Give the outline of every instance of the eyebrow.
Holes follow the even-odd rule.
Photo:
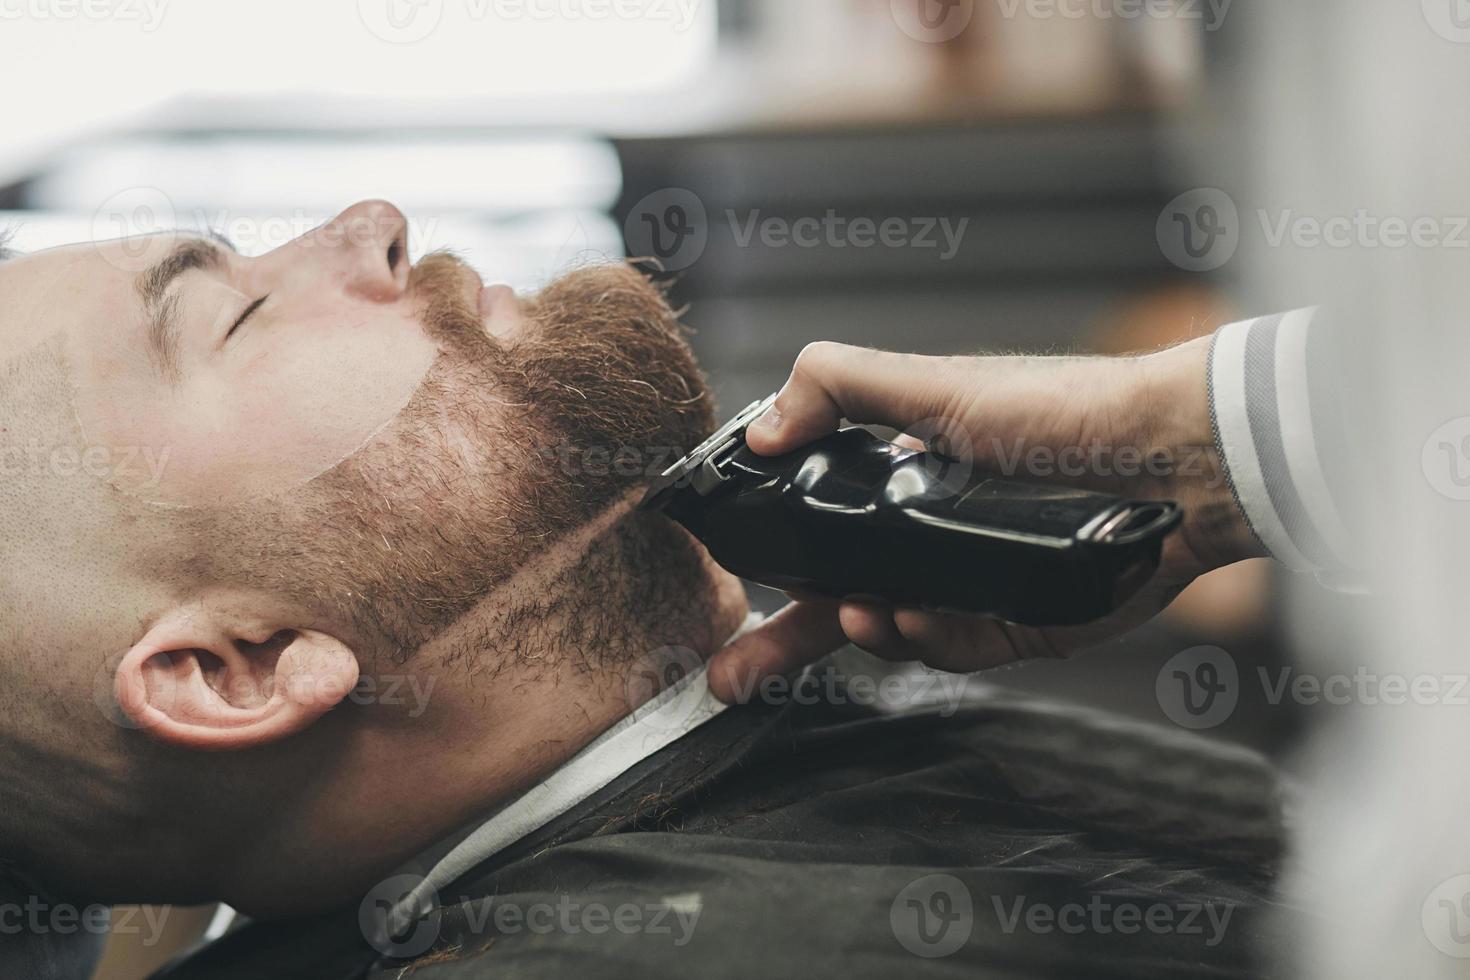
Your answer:
[[[149,353],[159,371],[167,378],[177,380],[180,370],[180,329],[177,298],[168,296],[169,289],[178,278],[192,270],[218,270],[227,261],[222,247],[211,240],[195,237],[182,241],[164,258],[138,276],[135,282],[135,290],[142,301],[147,322],[147,345]]]

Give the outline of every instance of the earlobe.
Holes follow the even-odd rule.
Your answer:
[[[358,682],[358,663],[354,654],[343,642],[319,631],[235,622],[200,605],[175,610],[158,621],[121,660],[114,681],[114,694],[121,709],[134,723],[159,740],[198,750],[235,750],[267,744],[299,732],[344,699]]]

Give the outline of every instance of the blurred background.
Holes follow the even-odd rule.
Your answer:
[[[1277,309],[1242,287],[1253,260],[1208,247],[1240,219],[1211,209],[1250,196],[1230,182],[1237,124],[1230,109],[1245,31],[1228,0],[334,0],[95,0],[87,5],[18,0],[0,8],[0,54],[11,81],[0,142],[0,222],[21,249],[177,227],[213,228],[250,255],[278,247],[360,198],[387,197],[409,214],[413,253],[451,246],[491,280],[530,290],[575,263],[626,255],[653,257],[666,269],[726,414],[779,386],[804,343],[825,338],[925,353],[1143,351],[1207,333],[1231,319]],[[1160,620],[1115,644],[1106,656],[1024,665],[987,675],[988,682],[1109,708],[1168,725],[1155,684],[1169,658],[1203,644],[1226,649],[1242,673],[1280,670],[1283,641],[1269,568],[1253,561],[1204,577]],[[1305,708],[1271,703],[1264,684],[1242,684],[1240,705],[1206,734],[1239,741],[1287,761]],[[140,976],[206,930],[227,928],[227,913],[172,909],[160,940],[119,934],[97,976],[111,980]],[[1321,624],[1330,639],[1334,597],[1322,596]],[[760,593],[757,603],[773,609],[782,597]]]

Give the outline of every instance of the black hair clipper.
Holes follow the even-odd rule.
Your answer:
[[[903,448],[856,427],[840,430],[784,456],[763,458],[745,446],[745,430],[775,400],[773,396],[748,407],[656,480],[640,506],[664,510],[700,540],[719,564],[739,577],[778,589],[840,597],[872,597],[896,606],[985,614],[1032,626],[1083,624],[1107,615],[1134,594],[1158,569],[1163,539],[1182,522],[1182,509],[1174,502],[1128,500],[1089,491],[995,478],[942,455]]]

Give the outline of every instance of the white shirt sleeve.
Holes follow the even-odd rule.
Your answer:
[[[1358,566],[1342,509],[1345,473],[1349,469],[1340,408],[1345,393],[1332,390],[1331,373],[1314,362],[1312,338],[1317,310],[1307,309],[1226,325],[1215,333],[1209,360],[1210,403],[1215,437],[1232,491],[1254,533],[1269,552],[1290,569],[1314,572],[1329,586],[1351,588],[1352,570]]]

